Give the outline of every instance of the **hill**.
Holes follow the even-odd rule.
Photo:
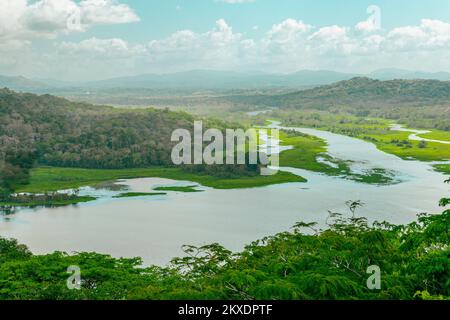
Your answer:
[[[120,168],[147,167],[153,165],[168,165],[172,163],[170,157],[172,146],[170,141],[171,133],[178,128],[190,129],[193,124],[193,118],[187,114],[151,109],[127,111],[104,106],[97,106],[81,103],[76,103],[49,95],[40,96],[26,93],[19,93],[6,89],[0,89],[0,165],[1,169],[0,184],[9,189],[13,188],[11,184],[26,183],[28,170],[36,163],[43,165],[94,168]]]
[[[22,76],[6,76],[0,75],[0,88],[9,88],[17,90],[37,89],[41,89],[47,87],[47,84],[37,81],[31,80]]]
[[[328,109],[335,107],[368,108],[366,107],[377,108],[407,106],[419,106],[440,105],[450,103],[450,82],[445,82],[434,80],[395,80],[383,81],[362,77],[357,77],[349,80],[305,90],[285,94],[277,95],[231,96],[227,98],[236,103],[259,105],[284,108],[297,108]]]
[[[49,95],[38,95],[27,93],[17,93],[8,89],[0,89],[0,196],[7,196],[29,181],[29,172],[34,165],[76,168],[99,169],[121,169],[159,167],[165,169],[173,166],[171,155],[175,142],[171,141],[172,133],[178,129],[186,129],[192,133],[194,121],[192,116],[183,112],[172,112],[168,110],[144,109],[134,110],[92,105],[85,103],[77,103]],[[273,179],[259,179],[259,165],[247,163],[242,165],[184,165],[179,168],[187,173],[198,174],[213,179],[234,179],[233,186],[237,186],[240,178],[248,178],[244,183],[256,185],[279,183],[280,174]],[[220,130],[236,127],[236,124],[210,119],[203,119],[204,130],[214,127]],[[289,179],[298,181],[303,179],[289,174]]]
[[[399,69],[381,69],[373,72],[368,75],[371,78],[382,80],[405,79],[409,80],[420,79],[424,79],[446,81],[450,81],[450,73],[446,72],[428,72],[414,71]]]

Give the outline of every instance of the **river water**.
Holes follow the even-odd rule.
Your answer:
[[[433,131],[425,130],[419,130],[404,128],[405,127],[403,125],[395,124],[392,125],[391,126],[391,130],[396,131],[410,132],[412,133],[408,138],[409,140],[420,141],[432,142],[444,144],[450,144],[450,141],[437,140],[431,139],[423,138],[418,135],[421,135],[426,134],[431,132]]]
[[[449,186],[443,183],[445,176],[432,170],[431,164],[417,161],[407,161],[380,151],[372,144],[345,136],[312,129],[296,128],[296,130],[325,139],[329,145],[329,154],[340,159],[353,161],[355,169],[381,168],[395,172],[400,183],[380,186],[370,185],[293,168],[280,168],[308,178],[308,183],[292,183],[242,190],[218,190],[201,187],[204,191],[197,193],[186,193],[170,192],[165,196],[160,196],[116,199],[112,197],[121,191],[96,190],[88,187],[82,189],[82,193],[98,196],[99,200],[74,206],[54,208],[23,209],[11,215],[0,217],[0,236],[17,239],[25,244],[36,254],[50,253],[56,250],[68,252],[94,251],[118,257],[142,257],[146,265],[152,264],[165,265],[171,258],[182,254],[181,248],[183,244],[203,245],[217,242],[234,251],[240,250],[252,241],[287,230],[298,221],[317,222],[323,227],[329,209],[348,214],[345,202],[349,200],[362,200],[365,204],[356,214],[367,217],[370,221],[385,220],[395,223],[407,223],[415,219],[416,214],[423,212],[438,213],[443,209],[438,207],[439,199],[449,194]],[[196,183],[154,178],[118,181],[133,192],[150,192],[155,186],[192,185]]]

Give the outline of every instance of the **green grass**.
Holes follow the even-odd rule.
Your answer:
[[[446,131],[438,130],[433,130],[429,133],[423,134],[418,135],[419,137],[428,139],[437,140],[446,141],[450,142],[450,132]]]
[[[324,172],[330,169],[331,167],[316,161],[318,155],[327,151],[327,145],[324,140],[311,136],[299,134],[295,136],[289,136],[283,130],[280,134],[281,145],[286,146],[292,146],[293,149],[281,152],[280,157],[280,166],[285,167],[301,168],[302,169],[319,172]]]
[[[446,174],[450,174],[450,164],[441,164],[440,165],[436,165],[432,166],[434,167],[436,171],[442,172]]]
[[[332,176],[341,176],[347,179],[370,184],[388,184],[393,183],[392,174],[380,168],[376,168],[365,174],[358,174],[351,172],[348,161],[333,158],[326,154],[327,149],[327,145],[325,141],[319,138],[312,136],[298,133],[294,136],[288,134],[284,131],[280,132],[281,145],[288,146],[293,146],[293,149],[284,151],[280,154],[280,165],[283,167],[290,167],[303,169],[315,172],[323,173]],[[317,160],[319,157],[335,165],[329,165]]]
[[[71,168],[42,167],[31,170],[30,184],[17,187],[16,192],[27,192],[34,193],[82,187],[120,179],[127,179],[151,177],[156,177],[184,181],[192,181],[208,187],[219,189],[234,189],[259,187],[276,184],[296,182],[306,182],[306,179],[287,172],[280,172],[275,175],[269,176],[263,176],[259,175],[255,176],[243,177],[236,179],[222,179],[212,176],[194,174],[185,172],[179,168],[170,168],[156,167],[137,169],[93,169]]]
[[[410,132],[392,131],[389,126],[394,123],[392,120],[377,118],[368,119],[349,115],[334,115],[330,113],[325,113],[313,112],[317,117],[311,117],[311,113],[306,112],[289,113],[285,115],[280,115],[278,120],[287,126],[291,126],[309,127],[361,139],[375,144],[379,150],[395,155],[406,160],[413,159],[421,161],[442,161],[450,158],[450,145],[446,144],[431,142],[427,142],[425,148],[420,148],[420,141],[415,141],[409,140]],[[435,130],[431,133],[420,136],[431,139],[450,141],[450,132]],[[405,141],[409,143],[398,143]]]
[[[358,137],[375,144],[377,148],[387,153],[393,154],[403,159],[414,159],[422,161],[442,161],[450,158],[450,145],[433,142],[427,142],[424,148],[420,148],[420,141],[413,141],[408,139],[411,133],[407,132],[401,132],[388,130],[384,130],[379,133],[372,133],[359,135]],[[408,143],[401,143],[404,141],[408,141]]]
[[[8,201],[4,202],[0,202],[0,207],[2,206],[21,207],[27,207],[50,206],[63,206],[75,204],[80,203],[88,202],[96,200],[96,198],[87,196],[82,196],[84,197],[77,197],[72,199],[58,200],[48,200],[38,201],[20,202]]]
[[[135,197],[150,196],[167,195],[167,193],[160,192],[148,193],[130,192],[128,193],[123,193],[113,197],[114,198],[124,198]]]
[[[167,187],[160,187],[154,188],[154,190],[159,191],[168,191],[183,192],[190,193],[199,192],[203,192],[203,190],[198,190],[194,189],[198,186],[171,186]]]

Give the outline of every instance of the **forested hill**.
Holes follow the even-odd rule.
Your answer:
[[[76,103],[48,95],[39,96],[32,94],[21,94],[5,89],[0,91],[0,133],[1,149],[6,150],[13,148],[19,148],[36,152],[38,163],[52,165],[106,168],[136,167],[169,163],[171,146],[170,140],[171,134],[176,128],[190,128],[193,124],[193,118],[185,113],[176,113],[163,110],[148,109],[144,110],[120,110],[110,107]]]
[[[8,188],[7,180],[16,183],[26,182],[28,169],[36,163],[43,165],[95,168],[117,168],[146,167],[152,165],[166,165],[171,163],[170,158],[172,144],[170,140],[173,130],[180,128],[192,129],[193,123],[192,117],[186,114],[153,109],[139,110],[120,110],[110,107],[76,103],[49,95],[38,96],[33,94],[19,93],[6,89],[0,89],[0,163],[1,169],[0,182]]]
[[[402,106],[421,106],[444,105],[450,104],[450,82],[439,81],[435,80],[396,80],[382,81],[361,77],[357,77],[352,79],[310,89],[286,94],[278,95],[235,96],[227,98],[237,103],[268,106],[286,108],[298,108],[329,109],[335,107],[363,108],[367,107],[378,108],[388,108]]]

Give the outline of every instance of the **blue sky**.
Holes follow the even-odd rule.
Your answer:
[[[436,19],[446,21],[450,21],[450,1],[446,0],[307,0],[257,0],[248,3],[234,4],[212,0],[124,0],[120,3],[127,4],[136,11],[141,19],[139,23],[115,26],[98,27],[89,33],[101,37],[123,37],[133,41],[147,41],[154,38],[163,38],[179,30],[188,29],[200,32],[209,30],[216,20],[223,18],[239,32],[247,32],[256,36],[260,36],[273,25],[287,18],[292,18],[316,25],[321,26],[337,24],[342,25],[354,25],[367,17],[366,8],[371,5],[376,5],[381,8],[384,27],[389,29],[406,25],[416,25],[424,18]],[[259,32],[251,29],[255,26],[259,26]]]
[[[250,70],[285,73],[305,69],[330,69],[338,71],[367,72],[382,68],[401,68],[428,71],[450,71],[450,4],[447,0],[277,0],[31,0],[0,0],[0,74],[21,74],[32,77],[47,77],[71,80],[86,80],[145,73],[160,73],[182,71],[191,69]],[[80,25],[70,27],[66,22],[77,15]],[[378,8],[380,20],[372,12],[368,13],[367,8],[374,5]]]

